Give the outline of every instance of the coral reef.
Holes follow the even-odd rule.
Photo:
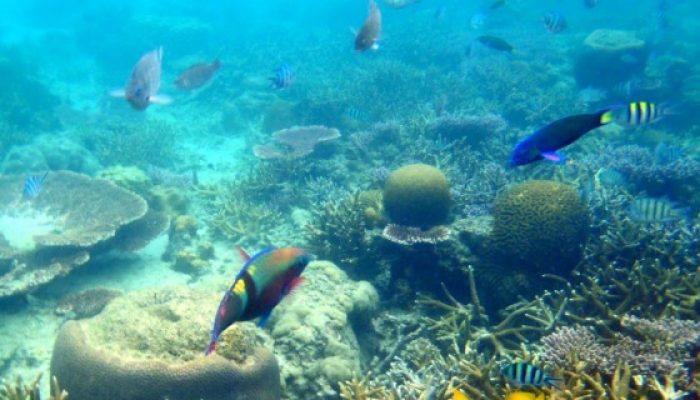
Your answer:
[[[133,166],[128,166],[116,165],[97,171],[95,176],[98,178],[107,180],[119,186],[143,196],[147,195],[152,185],[151,181],[144,171],[137,167]]]
[[[279,357],[285,388],[285,396],[290,399],[315,399],[336,398],[337,383],[351,378],[353,373],[361,368],[363,361],[358,336],[372,328],[369,322],[374,315],[379,301],[379,295],[369,283],[351,281],[345,273],[330,262],[316,261],[309,264],[305,271],[306,280],[290,299],[283,301],[274,312],[269,322],[270,333],[275,341],[275,354]]]
[[[173,287],[166,289],[152,289],[131,293],[116,299],[97,317],[81,322],[70,321],[63,326],[56,339],[50,369],[75,400],[100,398],[143,399],[165,398],[174,399],[217,399],[222,398],[243,399],[248,398],[276,400],[280,398],[279,370],[273,354],[261,347],[238,347],[246,352],[245,356],[238,355],[236,360],[226,359],[217,353],[209,357],[201,355],[208,342],[211,315],[200,312],[207,309],[215,310],[220,296],[186,289]]]
[[[535,180],[522,183],[510,188],[496,199],[493,210],[494,221],[493,230],[487,246],[496,257],[514,263],[524,270],[562,275],[568,275],[581,259],[584,245],[587,239],[590,221],[589,210],[576,190],[571,186],[553,181]]]
[[[254,146],[253,151],[254,155],[259,158],[265,160],[283,158],[300,158],[311,154],[317,146],[321,143],[333,140],[340,137],[340,133],[337,129],[315,125],[311,126],[296,127],[280,130],[273,133],[272,137],[276,144],[266,145],[258,145]],[[281,144],[282,148],[276,146]]]
[[[383,197],[384,211],[391,222],[402,225],[420,228],[429,228],[446,222],[451,204],[451,200],[448,181],[442,172],[437,168],[423,164],[412,164],[400,168],[392,173],[385,184]]]
[[[561,327],[555,332],[542,338],[542,349],[538,357],[545,365],[563,370],[584,372],[592,376],[598,374],[611,378],[620,365],[626,366],[632,375],[653,378],[657,376],[673,378],[676,383],[687,387],[689,372],[685,364],[700,347],[700,324],[694,321],[670,319],[653,320],[643,319],[632,316],[624,316],[622,323],[622,332],[616,332],[612,338],[602,338],[592,328],[583,326]]]
[[[637,38],[634,31],[629,31],[609,29],[597,29],[588,35],[584,42],[586,50],[579,54],[575,62],[574,75],[580,87],[612,87],[616,84],[627,80],[633,77],[635,73],[643,73],[648,51],[644,40]],[[597,74],[592,68],[596,65],[606,65],[606,74]]]
[[[388,224],[382,231],[382,236],[388,240],[399,244],[408,246],[419,243],[424,243],[435,244],[439,242],[445,241],[450,238],[451,231],[448,227],[442,226],[438,226],[425,230],[418,228],[392,224]]]
[[[30,144],[12,147],[3,160],[1,168],[4,173],[8,174],[47,170],[68,170],[88,174],[93,174],[101,167],[99,161],[85,148],[66,136],[58,136],[53,135],[41,135],[35,138]]]
[[[90,318],[98,314],[113,300],[123,294],[121,291],[107,288],[94,288],[75,293],[70,293],[60,298],[57,303],[55,310],[56,314],[69,318],[76,319]]]
[[[27,293],[84,264],[93,256],[112,248],[131,250],[140,248],[167,228],[167,218],[148,210],[146,202],[138,196],[106,181],[68,172],[55,172],[48,175],[43,188],[37,197],[29,200],[23,199],[21,187],[24,176],[4,176],[0,178],[0,233],[0,257],[3,267],[0,271],[0,297],[8,297]]]
[[[439,137],[445,140],[452,141],[461,138],[466,138],[467,143],[473,146],[480,144],[483,141],[492,137],[507,127],[507,123],[501,116],[494,114],[488,114],[479,116],[469,115],[449,114],[440,116],[432,121],[427,133],[433,137]]]

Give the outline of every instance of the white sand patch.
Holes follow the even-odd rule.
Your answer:
[[[54,234],[62,232],[63,227],[58,224],[56,219],[46,214],[29,210],[27,212],[10,215],[4,214],[0,216],[0,233],[10,245],[11,247],[19,252],[25,252],[32,251],[36,246],[35,237],[52,233]]]

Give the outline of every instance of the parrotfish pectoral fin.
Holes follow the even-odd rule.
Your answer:
[[[124,98],[126,97],[126,93],[124,89],[115,89],[109,91],[109,95],[112,97],[119,98]]]
[[[211,353],[215,351],[218,345],[218,342],[215,338],[210,344],[205,354],[207,356],[211,354]]]
[[[264,327],[268,321],[271,315],[271,309],[270,311],[266,313],[261,316],[258,323],[258,327]]]
[[[164,105],[168,105],[172,103],[174,99],[166,95],[161,95],[163,94],[159,95],[154,95],[149,97],[149,102],[155,104]]]
[[[289,295],[293,293],[296,288],[304,282],[304,277],[300,276],[291,281],[288,285],[286,289],[285,295]]]
[[[564,156],[560,153],[554,152],[543,152],[541,154],[543,158],[550,161],[558,164],[562,164],[566,162],[566,160]]]
[[[250,259],[250,255],[240,246],[236,246],[236,249],[240,256],[243,261],[246,262]]]

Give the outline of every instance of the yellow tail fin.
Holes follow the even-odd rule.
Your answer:
[[[470,400],[469,396],[464,393],[458,389],[454,389],[453,392],[453,400]]]

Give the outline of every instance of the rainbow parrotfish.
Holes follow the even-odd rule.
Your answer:
[[[557,163],[565,162],[564,156],[557,151],[574,142],[591,130],[610,123],[614,120],[613,112],[620,107],[612,107],[590,114],[582,114],[569,116],[553,122],[541,128],[516,144],[510,159],[511,166],[517,166],[524,165],[544,159]]]
[[[273,309],[283,298],[291,293],[303,280],[301,274],[312,258],[310,254],[299,248],[267,248],[260,251],[251,257],[240,248],[238,250],[246,261],[230,288],[226,292],[217,310],[211,335],[211,342],[206,352],[207,356],[217,348],[219,334],[235,322],[250,320],[260,317],[259,325],[263,326],[269,317]]]

